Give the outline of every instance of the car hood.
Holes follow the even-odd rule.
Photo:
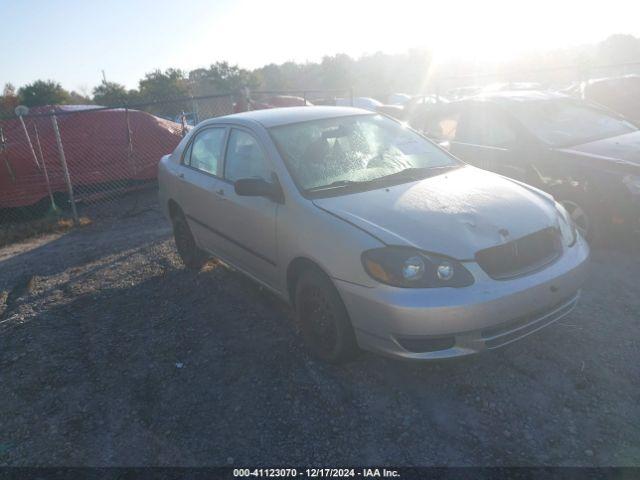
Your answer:
[[[509,241],[557,224],[558,217],[551,197],[534,188],[519,184],[504,177],[469,166],[465,166],[424,180],[369,191],[313,200],[315,205],[347,221],[377,237],[384,243],[392,245],[409,245],[423,250],[448,256],[461,260],[472,259],[477,251]]]
[[[640,167],[640,130],[626,134],[594,141],[570,147],[556,149],[560,152],[576,155],[584,155],[597,158],[601,160],[609,160],[619,164],[634,164]]]

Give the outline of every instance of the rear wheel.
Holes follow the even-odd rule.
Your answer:
[[[299,323],[304,341],[314,355],[322,360],[332,363],[341,363],[354,357],[358,350],[354,332],[345,307],[336,289],[328,277],[320,271],[312,269],[303,272],[296,285],[296,293],[295,297],[297,318]]]
[[[173,216],[173,231],[177,250],[180,257],[186,267],[193,270],[198,270],[203,266],[207,259],[206,253],[198,247],[186,219],[183,214],[180,212]]]

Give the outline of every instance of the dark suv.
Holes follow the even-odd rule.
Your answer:
[[[594,240],[607,234],[613,226],[637,231],[640,224],[640,131],[634,124],[612,111],[558,93],[534,91],[518,91],[479,95],[439,106],[424,124],[416,126],[464,161],[535,186],[552,194],[569,211],[578,227],[588,239]]]

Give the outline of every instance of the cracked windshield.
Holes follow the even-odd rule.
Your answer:
[[[437,171],[449,167],[455,167],[458,163],[434,145],[404,126],[379,115],[361,115],[308,122],[272,128],[271,132],[301,190],[310,191],[360,184],[370,183],[406,172],[408,180],[423,178],[432,170]]]

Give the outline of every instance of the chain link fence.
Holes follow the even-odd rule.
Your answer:
[[[71,105],[34,108],[20,116],[0,119],[0,243],[7,243],[2,232],[35,222],[37,230],[64,217],[75,223],[91,206],[91,215],[96,216],[127,204],[130,211],[138,207],[138,193],[156,187],[158,161],[162,156],[173,151],[188,129],[204,120],[246,110],[316,104],[335,104],[337,98],[349,98],[350,91],[250,92],[246,91],[197,97],[170,99],[118,107],[103,107],[92,105]],[[113,199],[118,199],[118,207],[112,207]],[[131,201],[123,202],[124,197],[130,197]]]

